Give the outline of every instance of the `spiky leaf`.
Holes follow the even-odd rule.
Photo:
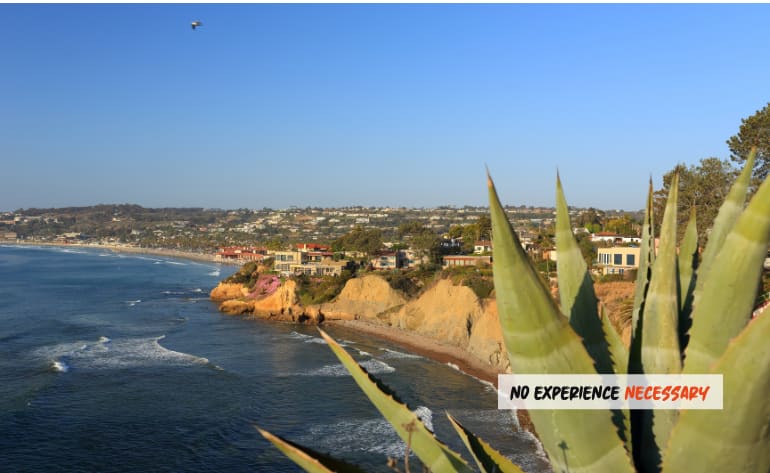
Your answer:
[[[642,226],[642,232],[640,250],[640,258],[635,287],[634,302],[632,316],[632,339],[636,337],[636,333],[638,324],[638,320],[643,310],[643,305],[649,285],[650,275],[650,268],[655,259],[654,237],[653,188],[652,180],[650,179],[644,219]]]
[[[493,183],[489,178],[489,194],[494,246],[493,251],[494,261],[493,265],[499,317],[513,373],[525,374],[596,374],[593,363],[580,339],[556,306],[521,246],[498,199]],[[585,472],[608,471],[623,473],[633,471],[630,460],[617,434],[609,411],[561,410],[533,410],[529,413],[555,471]]]
[[[712,372],[723,374],[723,410],[691,410],[683,412],[673,432],[664,456],[663,473],[696,472],[767,473],[770,469],[770,360],[770,316],[760,316],[750,322],[740,335],[732,340],[724,354],[717,362]]]
[[[678,175],[674,174],[664,213],[658,254],[652,267],[652,271],[641,320],[641,350],[642,372],[649,374],[677,374],[681,372],[681,355],[678,330],[679,304],[678,299],[678,281],[676,243],[676,234],[678,185]],[[634,453],[638,468],[643,472],[657,472],[660,461],[660,451],[665,446],[677,417],[677,412],[672,410],[634,412],[633,419],[635,424],[633,433]]]
[[[467,429],[448,413],[447,414],[448,419],[476,461],[482,473],[523,473],[522,469],[513,463],[499,452],[491,447],[488,443],[475,435]]]
[[[557,176],[556,213],[556,223],[557,271],[562,313],[567,317],[576,333],[581,337],[588,352],[594,361],[596,369],[601,374],[613,374],[613,367],[606,341],[602,333],[601,323],[597,310],[597,300],[594,290],[593,283],[579,247],[572,232],[568,208],[559,176]]]
[[[410,411],[405,405],[399,402],[391,395],[383,390],[384,386],[364,369],[335,341],[327,334],[323,330],[319,329],[322,336],[342,364],[350,373],[355,381],[377,409],[394,428],[399,436],[431,471],[464,472],[470,473],[472,471],[468,465],[458,454],[436,439],[414,412]]]
[[[289,441],[257,427],[260,434],[274,445],[289,458],[308,473],[363,473],[363,470],[357,467],[312,450]]]
[[[680,248],[679,252],[678,261],[680,301],[679,324],[679,331],[680,345],[683,349],[686,346],[687,334],[691,325],[691,315],[694,293],[697,279],[696,276],[696,271],[698,264],[698,238],[695,207],[692,207],[690,216]]]
[[[628,359],[628,351],[619,334],[602,308],[601,315],[602,330],[607,341],[615,372],[615,374],[626,374],[626,370]],[[615,425],[619,427],[619,435],[625,442],[627,452],[632,452],[632,443],[629,411],[626,409],[619,412],[613,411],[613,418]]]
[[[698,277],[702,285],[700,290],[696,288],[695,305],[693,309],[689,343],[685,352],[684,373],[707,373],[712,365],[723,353],[730,339],[734,337],[742,330],[751,314],[762,269],[762,265],[770,242],[770,180],[765,180],[746,209],[741,215],[724,241],[721,249],[714,259],[713,268],[718,268]],[[708,247],[714,243],[709,240]]]

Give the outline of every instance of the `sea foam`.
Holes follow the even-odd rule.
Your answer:
[[[58,371],[65,372],[71,368],[80,370],[89,369],[97,370],[110,369],[120,369],[150,366],[188,366],[208,364],[209,360],[205,358],[165,348],[159,343],[166,335],[157,337],[141,338],[129,338],[113,340],[105,336],[100,337],[96,342],[81,342],[65,343],[39,348],[33,353],[38,357],[46,359],[57,369],[57,362],[59,367]],[[68,360],[65,364],[62,359]]]

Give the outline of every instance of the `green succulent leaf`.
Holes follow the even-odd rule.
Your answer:
[[[493,251],[493,267],[499,317],[513,373],[525,374],[596,374],[593,361],[567,319],[558,309],[523,249],[506,216],[490,177],[488,183],[494,246]],[[529,413],[555,471],[585,472],[608,471],[623,473],[633,471],[630,459],[617,433],[609,411],[591,410],[533,410]]]
[[[729,346],[712,371],[723,375],[723,410],[690,410],[682,412],[680,419],[672,434],[664,456],[663,473],[676,473],[686,471],[698,472],[767,473],[770,469],[770,355],[770,316],[764,315],[752,320],[739,336],[730,341]]]
[[[615,374],[627,374],[628,351],[622,340],[620,335],[612,324],[602,308],[601,313],[601,318],[602,330],[606,338],[615,370]],[[625,442],[626,450],[632,453],[632,445],[630,415],[628,410],[623,410],[620,412],[613,411],[613,420],[615,424],[619,429],[619,435]]]
[[[770,240],[770,180],[766,179],[762,184],[723,242],[713,262],[713,270],[699,277],[701,288],[696,290],[689,341],[685,354],[684,373],[707,373],[712,365],[723,353],[730,339],[738,335],[746,324],[752,312],[764,260]]]
[[[682,368],[678,328],[679,313],[676,241],[677,229],[678,174],[674,174],[664,213],[658,254],[652,267],[652,271],[641,320],[641,367],[644,374],[679,374]],[[678,415],[677,411],[671,410],[634,412],[635,423],[633,436],[635,458],[638,466],[642,472],[659,472],[660,452],[667,442]]]
[[[457,420],[447,413],[448,419],[476,461],[482,473],[524,473],[522,469],[513,463],[499,452],[491,447],[488,443],[476,436],[462,425]]]
[[[556,216],[557,271],[562,313],[568,318],[574,330],[582,339],[589,354],[594,361],[597,372],[604,374],[614,374],[608,346],[602,332],[601,322],[597,311],[598,303],[591,278],[586,264],[572,231],[568,208],[560,179],[557,173]]]
[[[691,325],[691,316],[694,293],[697,279],[696,274],[696,270],[698,266],[698,238],[695,207],[692,207],[690,216],[680,248],[678,259],[680,301],[679,324],[679,333],[680,345],[683,349],[686,345],[687,333]]]
[[[654,237],[653,188],[652,181],[650,178],[644,220],[642,226],[642,232],[640,250],[640,258],[635,287],[634,302],[632,316],[632,338],[636,337],[638,320],[642,313],[645,299],[649,285],[650,277],[650,269],[655,259]]]
[[[446,472],[471,473],[471,469],[465,461],[458,454],[436,439],[414,412],[410,411],[405,405],[399,402],[388,392],[386,387],[357,363],[342,347],[322,330],[318,329],[322,336],[342,364],[350,373],[355,381],[377,409],[394,428],[399,436],[431,471]]]
[[[364,471],[357,467],[323,454],[317,452],[289,441],[257,427],[260,434],[304,470],[309,473],[363,473]]]

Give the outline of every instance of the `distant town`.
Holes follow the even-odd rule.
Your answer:
[[[354,261],[358,266],[367,266],[371,269],[401,269],[420,265],[451,266],[485,265],[491,262],[488,208],[468,206],[463,207],[409,208],[372,207],[257,209],[146,208],[135,205],[99,205],[95,206],[51,209],[24,209],[0,214],[0,241],[21,243],[103,245],[190,251],[215,255],[218,261],[238,263],[269,260],[276,271],[286,274],[337,275]],[[622,274],[638,265],[638,239],[642,212],[609,211],[590,208],[569,208],[574,228],[589,265],[606,274]],[[523,206],[505,208],[523,246],[535,261],[543,263],[545,272],[556,258],[553,232],[555,208]],[[610,253],[599,248],[627,248]]]

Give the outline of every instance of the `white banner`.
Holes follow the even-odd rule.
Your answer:
[[[723,394],[722,375],[718,374],[702,375],[570,375],[498,375],[498,409],[665,409],[700,409],[721,410],[723,406]]]

